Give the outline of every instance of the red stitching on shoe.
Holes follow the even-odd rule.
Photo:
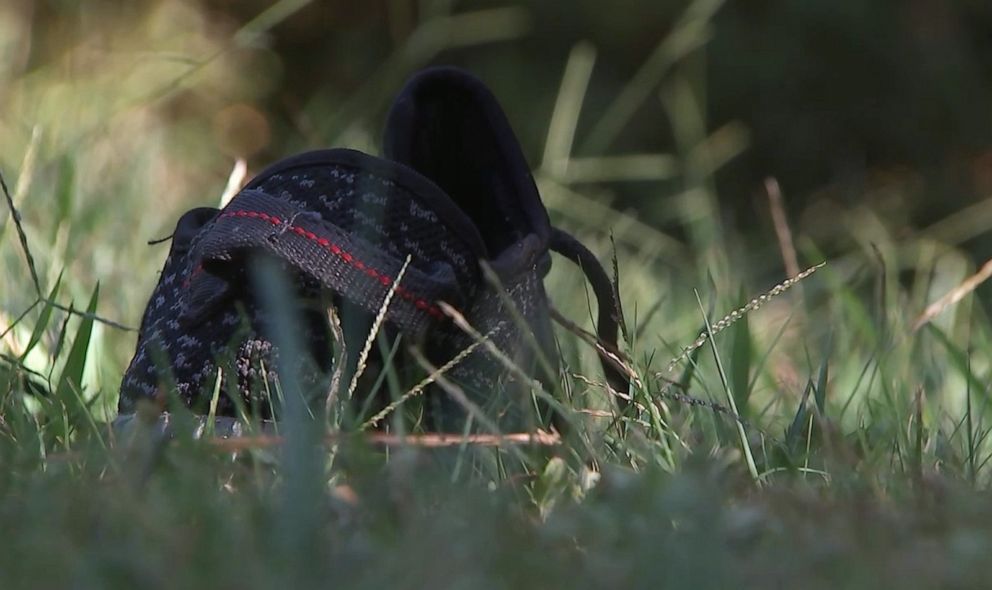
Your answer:
[[[304,238],[313,241],[323,248],[329,251],[357,270],[387,287],[395,281],[392,277],[374,268],[370,267],[339,246],[299,226],[290,225],[287,229]],[[398,284],[395,288],[395,294],[409,301],[418,309],[424,311],[437,318],[445,318],[443,312],[435,305]],[[267,214],[263,212],[242,210],[222,213],[218,218],[232,217],[258,219],[276,226],[284,225],[284,221],[278,217]],[[191,279],[203,269],[202,265],[197,265],[183,284],[188,287]]]
[[[202,262],[197,264],[189,274],[183,281],[183,288],[188,288],[192,280],[197,275],[204,270]]]

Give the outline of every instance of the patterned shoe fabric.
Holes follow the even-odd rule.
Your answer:
[[[228,392],[231,374],[238,377],[235,388],[249,405],[265,401],[252,398],[266,387],[257,362],[275,368],[268,315],[257,300],[248,272],[250,256],[266,255],[284,263],[304,313],[305,341],[310,351],[306,382],[317,383],[331,371],[330,335],[324,310],[303,306],[328,294],[340,306],[377,313],[408,255],[411,259],[387,311],[387,325],[413,342],[425,343],[438,323],[447,321],[436,304],[441,300],[462,307],[481,278],[477,262],[483,252],[480,238],[466,218],[435,185],[404,167],[350,150],[327,150],[304,153],[275,164],[257,176],[222,211],[199,209],[186,214],[179,222],[164,270],[143,317],[136,352],[122,382],[119,412],[133,412],[137,400],[157,397],[163,384],[171,383],[185,405],[201,411],[207,407],[220,366]],[[222,396],[218,414],[232,415],[237,404],[228,396]],[[363,342],[346,343],[346,350],[358,350]]]

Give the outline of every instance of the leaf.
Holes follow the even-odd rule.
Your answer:
[[[72,210],[75,181],[75,164],[72,158],[68,157],[64,157],[61,162],[56,190],[57,219],[59,223],[70,218]],[[58,223],[53,226],[58,228]]]
[[[818,409],[822,416],[825,412],[825,406],[826,386],[828,375],[828,369],[829,363],[825,360],[820,369],[817,380],[817,384],[813,389],[814,400]]]
[[[812,382],[807,382],[802,398],[792,422],[785,433],[785,445],[790,450],[795,449],[796,444],[804,433],[808,416],[807,404],[813,388]]]
[[[679,386],[682,390],[687,390],[689,387],[693,378],[697,365],[699,355],[702,347],[700,346],[693,349],[686,360],[687,360],[685,367],[677,382]],[[706,325],[704,322],[701,327],[696,333],[705,333]]]
[[[535,484],[534,493],[534,499],[542,515],[548,515],[556,502],[565,492],[568,485],[567,474],[567,467],[564,461],[558,457],[550,459]]]
[[[816,405],[822,417],[826,414],[825,401],[829,372],[829,359],[832,341],[832,331],[831,333],[828,342],[824,359],[819,372],[816,386],[813,392]]]
[[[747,414],[748,401],[751,393],[750,384],[750,373],[752,358],[752,345],[747,314],[745,314],[733,325],[730,376],[733,391],[738,410],[742,416]],[[741,298],[744,297],[742,291]]]
[[[94,321],[93,316],[96,310],[99,297],[99,283],[94,290],[86,309],[86,315],[82,317],[69,351],[68,356],[57,384],[55,398],[61,403],[65,413],[61,420],[55,421],[61,426],[56,429],[55,435],[60,437],[65,444],[73,427],[87,422],[79,419],[88,411],[82,399],[82,381],[87,359]]]
[[[69,321],[73,316],[75,312],[74,306],[71,303],[63,320],[62,320],[57,340],[50,356],[51,360],[50,368],[48,374],[48,380],[51,381],[52,372],[54,371],[56,361],[60,357],[68,336],[69,326]]]
[[[38,344],[49,324],[54,307],[54,303],[60,288],[63,274],[61,271],[54,286],[48,295],[45,305],[35,325],[28,343],[25,348],[20,357],[20,361],[23,362],[34,347]]]
[[[948,352],[952,364],[976,391],[987,391],[986,384],[972,371],[971,364],[968,359],[968,354],[949,339],[946,334],[932,323],[926,325],[929,331],[934,334]]]

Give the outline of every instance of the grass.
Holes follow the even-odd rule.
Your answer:
[[[989,381],[992,323],[980,300],[966,292],[917,331],[913,323],[926,307],[964,282],[974,266],[965,254],[925,233],[902,232],[869,209],[831,211],[832,225],[795,233],[796,258],[809,265],[828,264],[785,293],[775,289],[782,263],[775,234],[749,249],[745,228],[724,227],[712,175],[746,146],[746,135],[734,123],[709,131],[693,59],[702,57],[715,2],[695,2],[613,103],[590,115],[582,109],[596,64],[596,49],[580,43],[568,58],[536,177],[556,223],[576,233],[605,261],[614,255],[629,326],[624,348],[638,381],[626,413],[605,390],[592,346],[568,329],[558,331],[566,371],[557,398],[571,413],[574,429],[560,444],[435,447],[345,432],[327,444],[301,413],[280,444],[247,442],[237,452],[206,439],[163,440],[140,428],[125,436],[110,430],[118,383],[136,334],[104,320],[135,326],[165,252],[144,242],[165,235],[181,210],[219,197],[233,161],[213,148],[208,114],[218,101],[249,101],[251,89],[237,80],[243,45],[254,43],[301,3],[282,1],[243,29],[217,32],[191,4],[153,3],[154,11],[109,17],[102,32],[119,47],[146,51],[137,61],[80,36],[63,57],[22,72],[3,70],[0,160],[20,222],[0,220],[0,497],[0,588],[235,587],[663,587],[684,588],[985,587],[992,577],[984,563],[992,545]],[[433,14],[342,108],[322,142],[371,149],[377,112],[406,73],[450,45],[466,46],[524,34],[527,16],[516,8],[492,14]],[[607,148],[638,111],[657,96],[673,120],[672,154],[616,154]],[[560,314],[588,327],[595,312],[579,272],[557,259],[547,287]],[[670,217],[652,225],[611,205],[610,186],[647,180],[670,183],[644,191],[665,203]],[[72,64],[97,59],[101,76],[83,76]],[[507,20],[499,35],[481,26],[487,15]],[[572,156],[575,141],[595,149]],[[309,105],[311,120],[329,106]],[[580,115],[599,122],[580,127]]]

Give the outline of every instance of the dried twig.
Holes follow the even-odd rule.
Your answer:
[[[340,319],[334,305],[327,305],[327,311],[328,323],[330,327],[336,349],[336,353],[333,362],[333,370],[326,396],[325,409],[326,414],[330,416],[334,401],[340,393],[341,381],[347,359],[347,349]]]
[[[933,303],[929,305],[913,324],[912,331],[915,332],[942,312],[957,303],[967,295],[973,291],[982,283],[992,277],[992,259],[989,259],[978,271]]]
[[[361,440],[372,445],[394,447],[408,446],[426,448],[439,448],[463,445],[490,447],[518,445],[555,446],[561,443],[560,435],[543,431],[537,431],[532,433],[514,433],[498,435],[492,434],[476,434],[462,435],[435,433],[402,436],[385,433],[368,433],[359,437],[349,433],[330,433],[323,438],[326,444],[336,444],[348,439]],[[254,449],[261,449],[281,445],[284,441],[284,437],[272,435],[258,435],[260,436],[209,439],[210,444],[216,449],[223,452],[235,452]]]
[[[765,186],[769,201],[772,218],[784,263],[788,278],[796,278],[800,272],[797,255],[793,242],[792,233],[790,229],[784,207],[784,202],[778,181],[774,177],[770,177],[765,180]]]
[[[224,208],[239,191],[243,185],[247,174],[247,167],[245,159],[239,158],[236,161],[229,176],[228,181],[222,194],[220,200],[220,208]]]
[[[83,318],[92,320],[120,330],[134,332],[136,329],[113,320],[108,319],[97,315],[82,311],[77,310],[71,307],[67,307],[49,299],[42,297],[38,301],[50,305],[55,308],[68,314]]]
[[[43,297],[34,259],[29,248],[26,234],[21,223],[21,217],[15,205],[14,199],[11,195],[2,172],[0,172],[0,188],[3,192],[20,242],[21,247],[27,263],[35,290],[39,297]]]

